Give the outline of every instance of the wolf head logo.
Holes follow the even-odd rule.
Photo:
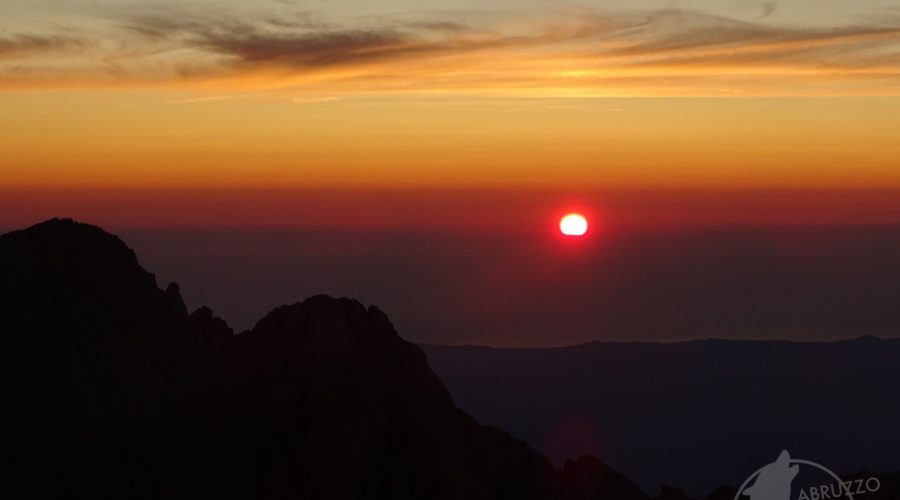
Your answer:
[[[750,500],[791,500],[791,485],[799,470],[798,465],[790,465],[791,459],[787,450],[783,450],[777,459],[772,463],[767,465],[760,470],[753,485],[744,489],[742,494],[750,497]]]

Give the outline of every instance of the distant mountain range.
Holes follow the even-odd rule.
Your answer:
[[[440,376],[459,405],[480,421],[506,429],[557,461],[577,453],[592,453],[651,492],[661,484],[677,484],[696,496],[705,494],[720,484],[740,484],[751,471],[775,458],[781,449],[789,449],[792,455],[822,463],[841,474],[863,470],[900,471],[900,340],[865,337],[840,342],[729,341],[711,340],[676,343],[594,343],[564,348],[530,349],[424,346],[431,367]]]

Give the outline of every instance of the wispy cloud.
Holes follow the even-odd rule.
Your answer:
[[[198,97],[179,99],[172,99],[164,101],[167,104],[174,104],[178,105],[183,104],[199,104],[229,101],[235,99],[235,96],[205,96],[203,97]]]
[[[183,83],[226,80],[240,86],[298,87],[319,92],[342,93],[439,91],[462,92],[491,91],[602,94],[610,89],[652,93],[669,90],[673,94],[721,94],[724,87],[732,94],[829,92],[888,93],[900,82],[900,15],[886,15],[830,29],[777,25],[764,20],[777,8],[774,2],[761,2],[759,20],[741,20],[690,10],[612,13],[582,9],[558,11],[538,19],[517,18],[514,22],[472,22],[464,16],[410,17],[367,19],[348,25],[326,22],[306,11],[292,11],[290,15],[235,16],[175,10],[120,17],[115,23],[114,40],[104,46],[87,42],[90,37],[13,35],[0,39],[0,83],[11,74],[13,60],[19,76],[35,68],[35,78],[56,78],[74,63],[56,66],[45,61],[48,56],[64,53],[79,61],[78,74],[128,83],[169,80]]]
[[[67,35],[53,35],[15,34],[8,36],[0,36],[0,61],[25,58],[37,55],[62,54],[83,50],[89,45],[85,40]]]
[[[304,13],[290,18],[264,18],[249,20],[218,16],[194,19],[157,14],[133,17],[122,24],[123,28],[158,42],[162,41],[205,51],[211,54],[228,57],[233,64],[243,63],[244,67],[261,66],[275,66],[309,70],[322,67],[348,66],[406,58],[427,58],[438,53],[455,53],[468,51],[497,39],[496,35],[476,31],[463,24],[447,21],[399,21],[383,20],[378,25],[354,28],[325,24]]]
[[[296,104],[317,104],[338,102],[344,100],[340,97],[332,96],[327,96],[323,97],[313,97],[295,98],[291,101]]]

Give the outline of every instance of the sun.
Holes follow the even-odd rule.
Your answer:
[[[569,236],[584,236],[588,228],[588,223],[585,217],[577,213],[571,213],[563,216],[559,223],[560,232],[564,235]]]

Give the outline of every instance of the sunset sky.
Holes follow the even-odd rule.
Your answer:
[[[600,266],[597,254],[563,257],[537,242],[567,209],[590,214],[594,247],[615,253],[644,248],[622,262],[621,279],[633,284],[644,268],[684,271],[679,260],[660,265],[666,248],[696,258],[690,248],[722,248],[732,266],[742,266],[747,248],[809,256],[817,265],[851,269],[838,292],[809,306],[810,319],[781,312],[782,322],[734,334],[767,336],[844,321],[815,316],[819,306],[844,300],[849,287],[871,286],[875,304],[892,285],[860,261],[844,262],[842,254],[891,266],[899,258],[882,250],[883,233],[864,233],[859,247],[841,253],[816,254],[820,240],[847,242],[859,230],[900,225],[900,7],[896,0],[616,0],[585,2],[538,1],[286,0],[5,0],[0,3],[0,229],[15,229],[52,216],[70,216],[134,236],[137,248],[167,278],[191,283],[190,303],[213,303],[244,327],[265,310],[261,300],[290,301],[317,290],[360,295],[372,302],[387,303],[418,340],[456,341],[449,330],[429,336],[425,332],[444,313],[438,297],[407,315],[422,286],[444,287],[448,280],[494,268],[501,278],[523,277],[500,248],[515,248],[521,263],[576,258]],[[320,276],[296,290],[286,285],[253,298],[224,298],[214,269],[200,272],[185,250],[198,243],[196,231],[232,231],[218,258],[235,267],[286,248],[270,239],[274,230],[326,231],[320,246],[300,245],[303,258],[389,259],[407,259],[416,270],[384,266],[414,280],[392,285],[390,272],[372,279]],[[488,292],[511,311],[536,307],[559,276],[540,275],[523,285],[542,290],[526,300],[506,289],[458,289],[461,298]],[[592,282],[582,275],[557,310],[595,311]],[[711,324],[687,319],[673,339],[710,335],[747,312],[740,308]],[[551,342],[534,332],[519,340],[474,335],[464,340],[521,344],[562,343],[593,338],[582,330]],[[783,272],[784,255],[778,253],[775,267],[765,258],[731,278],[736,285],[761,272]],[[626,299],[664,305],[681,293],[674,289]],[[738,228],[755,228],[749,248],[723,233]],[[871,331],[888,331],[900,322],[895,316],[872,319]],[[249,249],[240,240],[255,230],[271,245]],[[625,332],[641,312],[611,311]],[[834,231],[791,241],[790,227]],[[447,240],[467,242],[460,254],[444,255]],[[494,312],[483,311],[458,326],[470,329]],[[273,268],[251,273],[261,289],[271,285],[258,273],[280,274]],[[336,259],[328,269],[344,273],[346,261]],[[693,235],[673,243],[667,230]],[[697,301],[710,291],[697,281]],[[309,267],[290,275],[302,281]],[[814,279],[808,290],[828,288]],[[851,335],[840,328],[825,336]]]
[[[900,9],[893,0],[687,1],[624,0],[587,3],[528,1],[490,3],[470,1],[412,2],[253,0],[249,1],[7,0],[0,7],[0,102],[5,186],[350,186],[482,186],[486,185],[629,186],[900,187],[900,140]]]

